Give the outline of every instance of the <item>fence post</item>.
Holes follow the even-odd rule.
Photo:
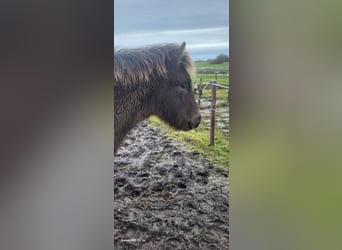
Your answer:
[[[198,100],[198,106],[200,106],[202,91],[202,77],[200,77],[200,80],[198,88],[199,97]]]
[[[215,133],[215,116],[216,98],[216,85],[212,85],[212,96],[211,111],[210,128],[210,144],[208,145],[212,146],[214,145]],[[214,84],[216,84],[216,81],[213,81]],[[217,74],[216,77],[217,79]]]

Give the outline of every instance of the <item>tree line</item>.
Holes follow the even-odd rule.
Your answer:
[[[212,64],[221,64],[225,62],[229,62],[229,58],[228,55],[224,54],[221,54],[219,55],[215,58],[216,59],[210,60],[211,65]]]

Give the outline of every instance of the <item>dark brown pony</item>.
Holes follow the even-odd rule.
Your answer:
[[[114,153],[118,150],[119,146],[129,131],[141,121],[147,118],[151,115],[156,115],[176,129],[182,130],[186,131],[195,128],[199,125],[201,119],[198,106],[195,101],[191,83],[191,75],[194,71],[193,63],[189,55],[185,50],[185,42],[180,45],[174,44],[169,44],[138,49],[122,49],[114,52]]]

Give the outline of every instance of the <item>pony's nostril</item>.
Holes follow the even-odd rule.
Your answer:
[[[200,125],[201,120],[201,116],[199,116],[196,121],[198,127],[199,123]]]
[[[201,116],[197,117],[197,118],[193,120],[188,122],[188,125],[189,129],[193,129],[198,127],[201,121]]]
[[[199,125],[201,121],[201,116],[200,116],[198,117],[197,117],[193,125],[194,125],[193,128],[197,128]]]

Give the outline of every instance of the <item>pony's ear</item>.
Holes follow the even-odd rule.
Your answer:
[[[184,41],[180,46],[178,50],[177,61],[180,62],[182,56],[185,50],[186,43]]]
[[[174,52],[173,58],[175,63],[178,63],[176,64],[180,63],[182,57],[184,53],[186,44],[184,41]]]
[[[180,47],[179,49],[180,49],[181,53],[182,55],[184,51],[186,46],[186,42],[183,42]]]
[[[186,44],[184,41],[181,45],[175,44],[170,44],[166,46],[168,52],[168,56],[165,58],[167,63],[171,65],[178,65],[181,61],[184,54]]]

